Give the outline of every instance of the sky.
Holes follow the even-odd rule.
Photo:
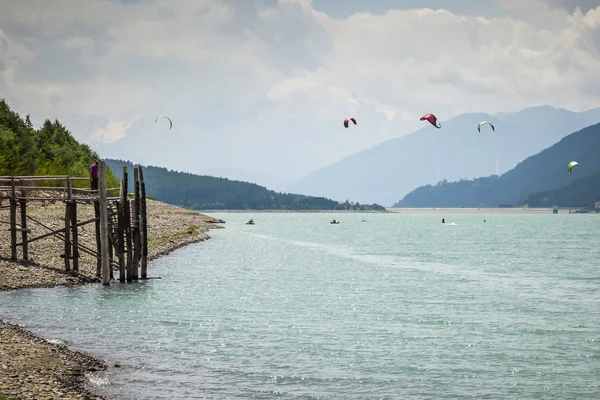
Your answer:
[[[4,0],[0,17],[0,95],[18,112],[40,125],[46,118],[61,120],[78,140],[92,146],[102,157],[125,159],[136,163],[195,173],[217,166],[254,171],[295,179],[365,148],[411,133],[422,126],[419,116],[431,112],[443,121],[463,113],[515,111],[532,106],[547,105],[582,111],[600,106],[600,0],[421,0]],[[344,128],[342,122],[345,117],[355,117],[359,124]],[[173,128],[164,119],[154,122],[160,114],[172,118]]]

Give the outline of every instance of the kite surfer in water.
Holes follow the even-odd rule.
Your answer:
[[[445,224],[445,220],[446,219],[442,218],[442,224]]]

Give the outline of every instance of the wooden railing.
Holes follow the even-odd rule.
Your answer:
[[[73,181],[89,181],[89,178],[64,176],[0,176],[0,201],[9,199],[9,206],[0,205],[0,210],[10,208],[10,220],[0,222],[10,224],[11,238],[11,259],[17,260],[17,248],[22,247],[23,260],[28,261],[28,244],[54,235],[65,242],[65,250],[62,256],[65,261],[65,272],[71,272],[71,260],[73,260],[73,273],[78,271],[79,250],[97,258],[97,276],[102,278],[103,284],[108,285],[113,276],[113,266],[119,269],[121,282],[131,282],[138,279],[138,269],[141,263],[141,279],[147,279],[147,229],[145,185],[141,166],[134,168],[134,199],[129,200],[127,190],[128,171],[124,165],[120,188],[106,188],[106,164],[100,160],[99,167],[98,190],[73,187]],[[27,201],[63,201],[66,205],[64,223],[64,228],[54,230],[27,214]],[[78,227],[94,222],[96,226],[96,251],[78,243]],[[77,219],[77,203],[94,202],[95,218],[80,222]],[[33,238],[27,236],[32,231],[26,227],[28,220],[51,231]],[[39,192],[49,192],[62,193],[62,196],[50,197],[39,196]],[[113,251],[117,252],[118,262],[112,261]],[[17,208],[20,208],[20,225],[17,221]],[[17,241],[18,232],[21,232],[21,242]],[[54,186],[43,186],[48,182],[52,182]],[[113,192],[118,192],[118,196],[108,196]],[[56,182],[64,182],[63,186]]]
[[[87,194],[88,199],[99,198],[99,191],[85,188],[73,187],[73,182],[80,181],[89,181],[89,178],[80,177],[58,176],[0,176],[0,200],[4,200],[12,198],[30,200],[40,200],[51,201],[70,200],[74,198],[74,194]],[[32,192],[54,192],[63,193],[64,195],[60,197],[38,197],[27,195]],[[120,188],[108,188],[105,190],[109,193],[120,191]],[[40,184],[43,182],[53,182],[56,186],[44,186]],[[119,199],[119,196],[108,196],[109,201]],[[56,182],[64,182],[64,185],[57,186]],[[9,192],[9,195],[2,194],[2,192]]]

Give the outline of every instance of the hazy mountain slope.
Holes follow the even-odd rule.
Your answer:
[[[597,108],[582,112],[574,112],[561,108],[556,108],[549,106],[540,106],[538,107],[531,107],[515,113],[498,113],[496,117],[510,124],[522,127],[528,127],[535,126],[537,130],[549,132],[551,137],[557,132],[563,132],[563,135],[578,131],[584,128],[600,122],[600,108]],[[554,143],[562,138],[558,137]]]
[[[405,196],[395,207],[495,207],[506,204],[520,204],[529,194],[563,187],[572,183],[577,179],[591,175],[600,170],[600,124],[596,124],[567,136],[554,145],[520,163],[513,169],[499,177],[490,177],[439,184],[434,186],[428,185],[420,187]],[[567,166],[570,161],[578,161],[582,166],[574,169],[572,175],[568,174]]]
[[[422,185],[436,183],[442,180],[470,179],[508,171],[524,159],[552,145],[570,133],[589,125],[589,121],[600,122],[600,108],[581,113],[545,106],[529,108],[515,113],[502,113],[497,117],[482,113],[464,114],[447,121],[442,121],[442,129],[438,130],[426,123],[422,129],[400,138],[394,139],[347,157],[342,160],[314,172],[290,187],[290,191],[306,194],[326,196],[338,200],[352,198],[362,202],[390,205],[412,190]],[[477,132],[477,124],[483,120],[491,120],[497,130],[493,132],[485,125],[482,133]]]
[[[338,200],[352,198],[362,202],[376,201],[380,204],[391,205],[403,194],[425,183],[434,183],[443,179],[458,179],[462,177],[475,177],[507,170],[537,149],[537,136],[534,132],[507,124],[487,114],[467,114],[442,122],[442,129],[437,129],[429,125],[412,134],[386,142],[370,149],[355,154],[318,171],[291,187],[294,192],[308,194],[319,193]],[[495,133],[486,124],[480,134],[476,127],[481,120],[490,120],[495,126]]]

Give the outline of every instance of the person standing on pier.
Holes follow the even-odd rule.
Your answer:
[[[90,176],[91,190],[98,190],[98,165],[99,161],[97,160],[96,159],[95,163],[90,166]]]

